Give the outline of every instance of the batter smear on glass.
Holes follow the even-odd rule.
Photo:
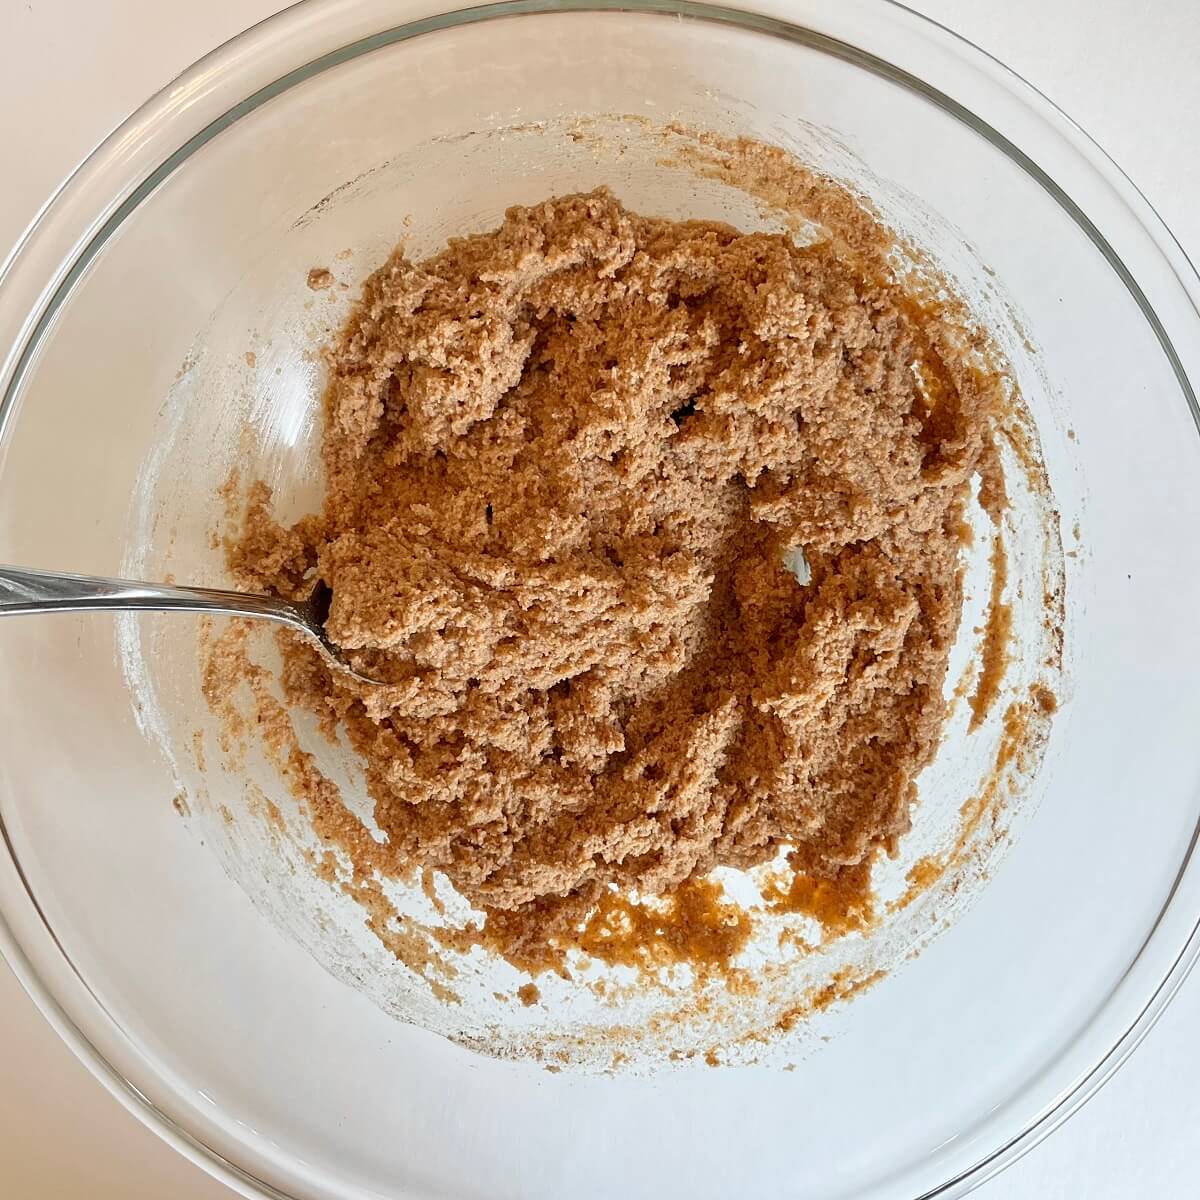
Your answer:
[[[413,264],[399,251],[375,274],[327,358],[324,510],[287,529],[272,519],[269,489],[258,483],[229,559],[243,585],[298,597],[320,576],[333,591],[328,633],[387,686],[370,688],[334,671],[301,639],[284,636],[286,696],[342,730],[363,759],[383,846],[368,838],[371,869],[398,875],[433,868],[486,915],[483,937],[518,965],[539,969],[579,944],[598,908],[618,892],[678,897],[677,910],[697,910],[696,890],[712,867],[758,865],[788,846],[793,869],[818,882],[861,879],[875,850],[891,851],[909,826],[917,774],[932,760],[946,712],[943,685],[961,610],[959,539],[972,476],[986,461],[1000,390],[936,316],[837,238],[800,246],[791,237],[637,216],[604,189],[511,210],[500,227]],[[721,919],[677,944],[736,953],[740,925]]]

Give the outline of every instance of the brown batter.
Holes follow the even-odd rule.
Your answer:
[[[810,882],[778,891],[798,904],[858,887],[875,848],[892,850],[909,825],[917,773],[933,758],[944,716],[943,683],[961,608],[959,537],[970,479],[985,457],[997,381],[953,352],[940,320],[834,238],[800,247],[789,237],[635,216],[603,189],[510,211],[499,230],[460,240],[418,265],[397,252],[373,277],[328,359],[324,511],[287,529],[271,519],[269,490],[259,484],[229,558],[244,586],[301,596],[317,574],[333,589],[329,634],[390,686],[370,689],[334,671],[305,642],[287,640],[285,692],[344,732],[363,759],[384,847],[368,839],[372,869],[398,874],[437,868],[487,917],[484,938],[518,964],[542,968],[571,945],[602,953],[618,892],[666,896],[667,908],[694,909],[700,881],[716,865],[757,865],[788,845],[793,869]],[[706,936],[651,933],[676,956],[727,954],[745,941],[744,919],[707,899]]]

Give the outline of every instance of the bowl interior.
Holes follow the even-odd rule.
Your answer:
[[[1123,1033],[1120,999],[1179,878],[1196,824],[1198,699],[1189,685],[1200,651],[1190,600],[1199,578],[1200,442],[1175,369],[1136,295],[1073,215],[1023,166],[951,111],[819,42],[669,15],[582,12],[504,17],[372,44],[256,103],[197,147],[122,220],[84,269],[38,342],[0,443],[0,560],[74,570],[213,580],[223,571],[209,535],[221,511],[215,492],[235,463],[275,485],[285,516],[317,504],[320,364],[313,352],[344,317],[355,287],[312,293],[303,280],[319,264],[352,286],[404,235],[418,257],[456,234],[494,226],[506,206],[607,182],[635,210],[770,226],[772,214],[729,188],[668,167],[638,118],[760,137],[855,185],[953,278],[995,329],[1038,430],[1066,555],[1065,639],[1072,664],[1041,772],[1013,814],[1014,843],[968,909],[914,961],[814,1028],[814,1048],[795,1068],[697,1069],[652,1079],[549,1074],[534,1063],[488,1060],[394,1018],[397,1011],[438,1025],[361,927],[362,913],[312,891],[287,847],[278,856],[235,767],[226,768],[197,691],[196,628],[180,617],[117,622],[98,616],[2,623],[0,649],[6,704],[0,811],[14,858],[62,952],[29,920],[16,931],[35,966],[61,973],[63,954],[113,1023],[90,1031],[103,1053],[162,1113],[244,1170],[290,1195],[725,1195],[751,1178],[768,1193],[822,1198],[917,1195],[966,1169],[1022,1130]],[[1041,525],[1011,531],[1018,551],[1012,599],[1032,620],[1010,687],[1028,686],[1041,665]],[[952,741],[959,766],[921,791],[950,797],[976,779],[1001,733]],[[263,790],[280,787],[253,761],[245,769]],[[192,731],[199,729],[208,771],[197,771]],[[171,803],[184,790],[189,818]]]

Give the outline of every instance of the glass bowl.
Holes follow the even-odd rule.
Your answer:
[[[356,961],[321,965],[268,906],[276,885],[224,830],[225,776],[180,820],[177,731],[160,714],[195,702],[195,627],[87,616],[1,622],[0,935],[6,957],[64,1039],[134,1113],[207,1170],[250,1197],[726,1195],[740,1189],[824,1200],[961,1195],[1030,1147],[1086,1100],[1140,1040],[1196,958],[1200,882],[1193,854],[1200,804],[1197,590],[1200,448],[1191,379],[1200,373],[1199,285],[1190,264],[1137,191],[1072,123],[995,61],[905,9],[878,1],[761,3],[752,11],[692,4],[510,3],[445,13],[421,0],[312,0],[259,25],[200,62],[114,132],[44,209],[0,278],[0,561],[112,574],[136,568],[215,573],[209,446],[236,447],[248,425],[258,468],[298,507],[311,502],[318,365],[308,352],[338,320],[351,293],[307,294],[307,268],[335,263],[348,280],[377,264],[410,218],[414,250],[495,222],[506,205],[605,180],[641,209],[682,213],[716,203],[701,187],[688,192],[653,159],[548,135],[567,122],[616,114],[758,136],[851,181],[989,307],[1036,425],[1063,535],[1069,675],[1037,779],[973,903],[920,955],[844,1008],[824,1043],[792,1069],[701,1067],[649,1078],[548,1073],[535,1063],[483,1057],[387,1014],[355,981]],[[152,683],[130,679],[131,655]]]

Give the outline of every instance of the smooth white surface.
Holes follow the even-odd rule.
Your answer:
[[[202,14],[189,6],[114,0],[96,7],[79,0],[0,0],[0,110],[8,115],[0,143],[8,168],[0,202],[0,243],[10,243],[63,173],[132,107],[198,55],[277,5],[261,0],[213,0]],[[1059,3],[1049,15],[1024,0],[998,11],[978,0],[918,4],[1010,63],[1071,112],[1131,172],[1186,246],[1200,250],[1200,222],[1191,200],[1198,173],[1196,158],[1187,159],[1191,136],[1188,120],[1200,95],[1190,64],[1200,38],[1200,18],[1190,0],[1163,0],[1153,7],[1154,22],[1115,3]],[[117,1107],[72,1059],[5,973],[0,974],[0,1193],[35,1197],[175,1196],[187,1200],[211,1200],[229,1194],[182,1161]],[[1134,1060],[1100,1098],[1038,1151],[979,1193],[986,1198],[1188,1194],[1194,1126],[1200,1107],[1191,1084],[1199,1068],[1200,985],[1193,981]]]

